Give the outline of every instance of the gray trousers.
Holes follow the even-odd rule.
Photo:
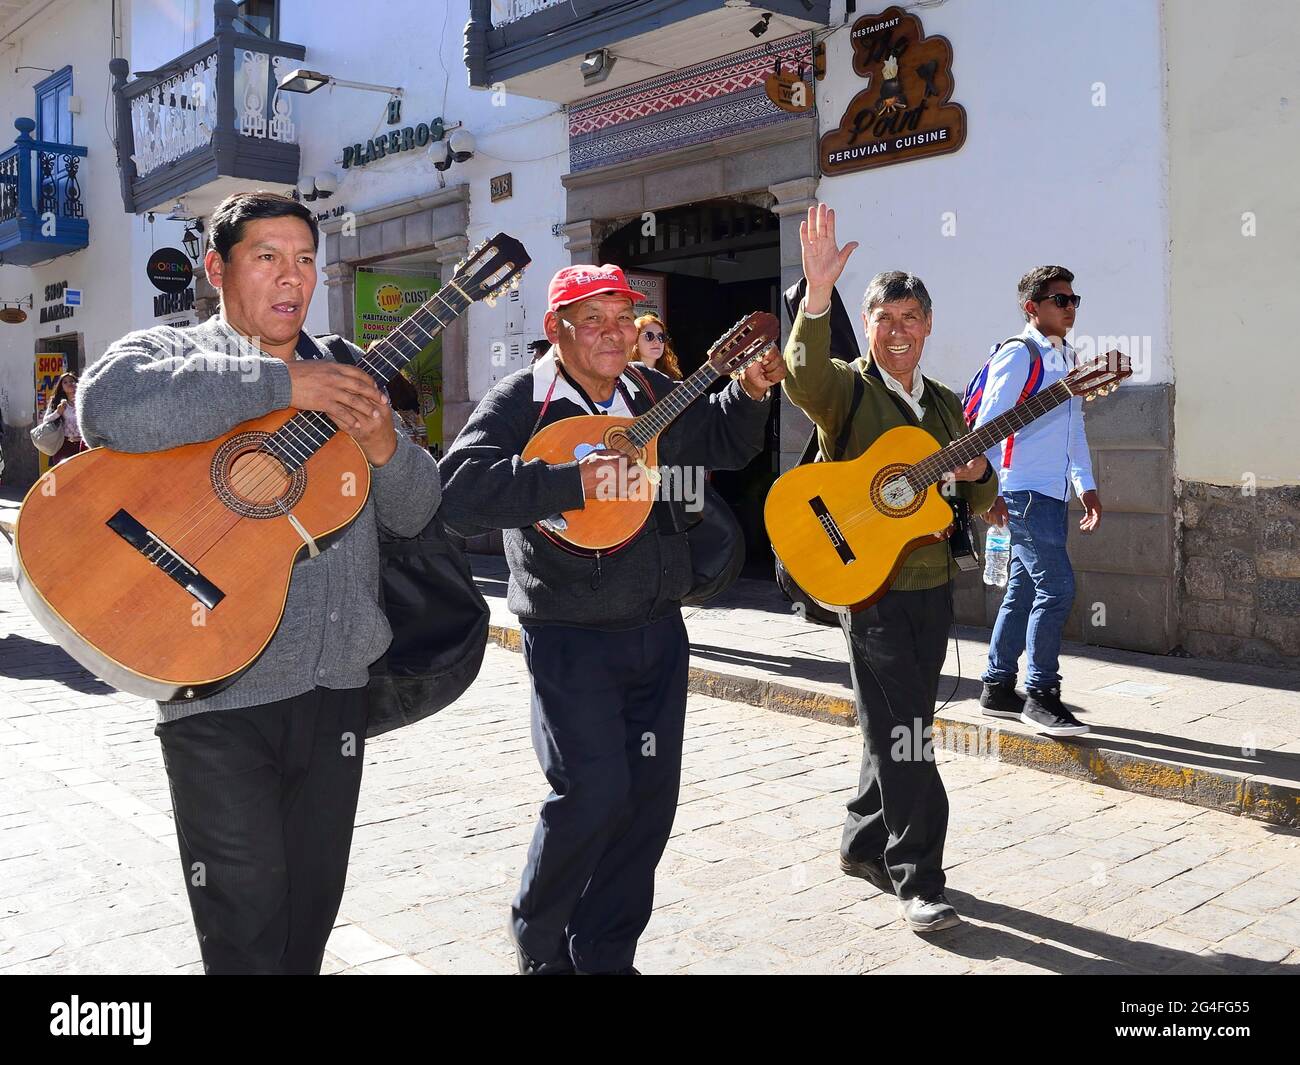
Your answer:
[[[849,803],[840,854],[857,861],[883,858],[899,898],[932,898],[944,890],[943,854],[949,807],[930,743],[938,685],[952,619],[951,586],[946,584],[932,590],[887,592],[875,605],[841,619],[848,643],[857,716],[865,740],[857,794]]]

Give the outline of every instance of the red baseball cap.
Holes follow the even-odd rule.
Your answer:
[[[634,303],[647,299],[646,295],[630,288],[624,273],[618,266],[607,264],[602,266],[588,265],[577,265],[562,269],[555,274],[548,287],[548,310],[555,311],[565,305],[579,301],[595,295],[608,294],[626,297]]]

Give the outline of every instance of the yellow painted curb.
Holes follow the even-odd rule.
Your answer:
[[[1095,738],[1082,737],[1065,741],[1001,728],[995,724],[973,723],[937,715],[933,726],[934,747],[1087,781],[1116,789],[1187,803],[1282,826],[1300,827],[1300,789],[1285,784],[1224,771],[1170,764],[1136,754],[1098,749]],[[775,682],[691,666],[687,687],[694,693],[843,725],[856,726],[856,709],[851,699]],[[490,638],[509,650],[520,651],[520,629],[492,624]]]

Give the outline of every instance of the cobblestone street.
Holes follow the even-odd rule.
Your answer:
[[[1300,845],[1291,832],[1192,805],[1149,798],[983,759],[939,753],[953,808],[946,856],[950,898],[968,922],[925,940],[904,929],[893,900],[838,872],[836,845],[848,790],[857,777],[858,733],[838,725],[695,695],[690,700],[684,782],[674,835],[660,868],[656,910],[636,960],[643,972],[1238,973],[1300,971]],[[148,705],[95,682],[51,644],[22,606],[11,581],[0,583],[0,973],[195,973],[201,971],[181,879],[164,773]],[[491,645],[479,680],[461,701],[430,721],[382,738],[369,746],[348,888],[327,956],[327,971],[360,973],[509,972],[514,967],[504,921],[545,784],[529,742],[526,677],[521,656]]]

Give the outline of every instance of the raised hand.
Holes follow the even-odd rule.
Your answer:
[[[819,314],[828,308],[835,285],[853,251],[859,246],[857,241],[850,242],[842,248],[837,245],[835,231],[835,213],[822,202],[809,208],[807,220],[800,222],[800,237],[804,275],[807,281],[806,310],[810,313]]]

